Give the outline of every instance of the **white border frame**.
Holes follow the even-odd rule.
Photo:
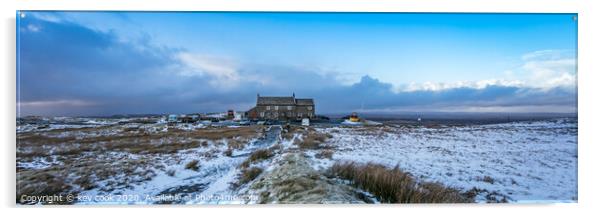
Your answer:
[[[169,1],[153,0],[32,0],[23,1],[9,0],[2,2],[2,46],[5,50],[1,53],[4,70],[2,74],[2,99],[3,103],[1,124],[3,155],[1,168],[3,173],[1,203],[4,208],[12,208],[8,214],[18,214],[22,211],[41,214],[59,214],[67,210],[71,213],[101,215],[106,213],[124,215],[159,214],[169,215],[178,214],[233,214],[244,215],[252,213],[261,214],[321,214],[344,215],[353,214],[364,215],[387,214],[448,214],[452,212],[465,215],[554,214],[571,215],[585,213],[592,210],[599,213],[600,179],[600,145],[599,130],[601,121],[599,113],[602,109],[599,101],[601,64],[600,49],[602,13],[594,0],[582,1],[550,0],[546,1],[492,0],[479,1],[469,0],[440,1],[434,0],[238,0],[207,0],[203,1],[185,0],[173,0]],[[91,10],[166,11],[316,11],[359,12],[363,11],[380,12],[440,12],[499,13],[579,13],[578,44],[579,126],[578,137],[579,149],[578,174],[579,199],[577,204],[558,204],[544,205],[540,204],[482,205],[344,205],[316,205],[302,206],[298,205],[242,206],[166,206],[132,207],[126,206],[98,207],[100,211],[90,212],[90,209],[78,207],[63,208],[54,206],[41,208],[16,207],[13,199],[15,192],[15,121],[16,115],[15,20],[16,10]]]

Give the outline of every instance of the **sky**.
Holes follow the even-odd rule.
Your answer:
[[[17,16],[17,115],[76,116],[127,114],[221,112],[230,109],[245,111],[254,106],[257,94],[265,96],[289,96],[294,93],[299,98],[314,98],[318,114],[357,112],[374,113],[419,112],[485,112],[522,113],[535,112],[576,113],[577,89],[577,27],[576,14],[495,14],[413,13],[303,13],[215,12],[96,12],[18,11]]]

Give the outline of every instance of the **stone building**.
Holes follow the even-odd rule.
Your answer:
[[[294,92],[292,97],[264,97],[257,94],[257,99],[256,106],[251,109],[246,113],[248,118],[254,120],[300,120],[304,118],[315,119],[315,105],[313,99],[300,98],[296,98]]]

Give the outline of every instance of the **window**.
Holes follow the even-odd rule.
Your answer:
[[[287,106],[287,110],[290,110],[288,111],[292,110],[292,106]]]
[[[312,108],[313,107],[309,106],[308,105],[307,110],[312,110]]]
[[[274,110],[278,110],[279,108],[279,106],[274,106]]]
[[[270,106],[266,106],[266,110],[270,110]]]
[[[265,115],[264,111],[263,113],[262,111],[260,114],[260,117],[264,117]]]

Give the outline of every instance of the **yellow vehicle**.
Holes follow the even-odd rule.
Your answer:
[[[353,112],[349,118],[349,121],[354,122],[359,122],[360,120],[360,119],[357,114],[356,112]]]

